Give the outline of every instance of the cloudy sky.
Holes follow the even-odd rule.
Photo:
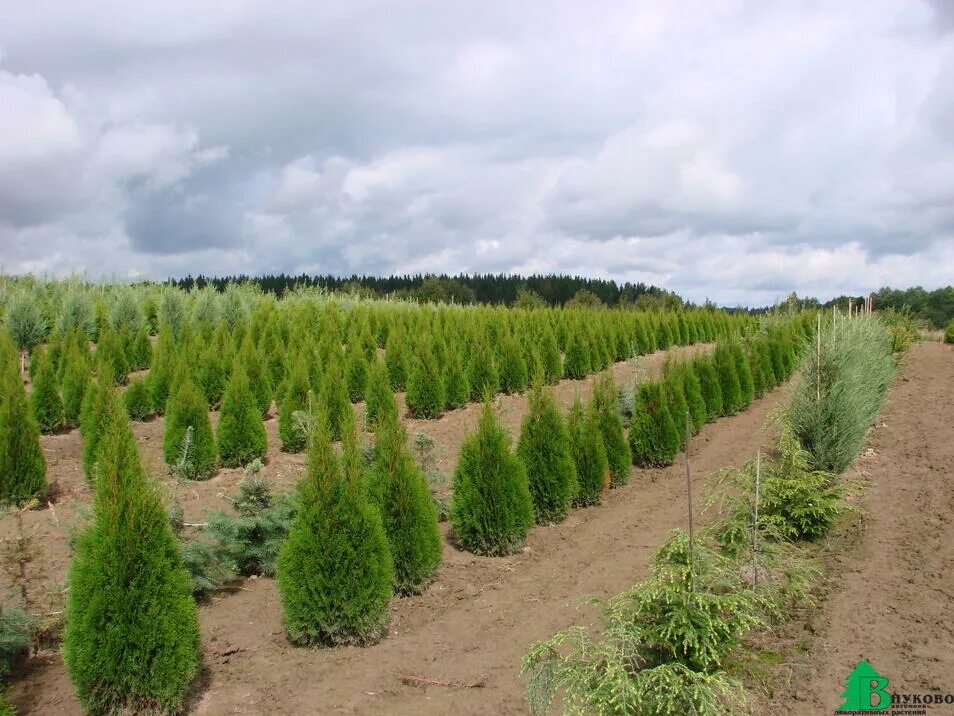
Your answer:
[[[311,2],[174,0],[161,3],[13,0],[0,4],[0,262],[7,273],[85,271],[95,276],[164,278],[192,273],[560,272],[651,282],[699,299],[760,304],[795,291],[824,297],[892,285],[936,287],[954,281],[954,0],[682,0],[671,2]]]

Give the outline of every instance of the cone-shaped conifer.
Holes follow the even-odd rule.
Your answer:
[[[610,486],[610,471],[603,438],[600,428],[600,412],[592,401],[585,409],[578,394],[568,415],[568,428],[572,453],[577,474],[578,491],[573,503],[576,508],[600,504],[602,492]]]
[[[731,415],[737,413],[743,406],[740,382],[735,361],[730,350],[726,344],[720,344],[714,352],[713,358],[718,376],[723,399],[723,415]]]
[[[740,342],[736,341],[729,344],[729,351],[735,365],[740,387],[740,409],[748,406],[755,399],[755,391],[754,380],[746,354],[744,349]]]
[[[249,332],[244,339],[239,359],[244,368],[261,417],[267,416],[273,397],[272,392],[271,379],[261,352],[253,342]]]
[[[723,414],[723,398],[718,374],[715,368],[714,362],[710,356],[704,356],[693,361],[692,365],[699,379],[702,395],[706,405],[707,415],[707,420],[712,421]]]
[[[495,395],[500,390],[500,381],[495,359],[492,351],[485,342],[479,342],[471,353],[468,374],[470,386],[470,397],[472,401],[481,400],[485,394]]]
[[[84,707],[88,713],[174,713],[180,710],[188,687],[200,669],[201,649],[197,616],[190,576],[185,570],[177,541],[155,489],[147,482],[128,421],[115,395],[109,394],[97,461],[92,525],[79,535],[70,571],[63,648],[64,661]]]
[[[151,398],[147,389],[145,383],[142,379],[133,379],[123,393],[123,403],[128,416],[131,420],[142,421],[148,418],[152,413]]]
[[[567,378],[574,379],[582,379],[591,371],[591,360],[588,342],[585,336],[578,330],[574,330],[568,341],[564,365],[564,372]]]
[[[562,357],[554,334],[552,330],[549,326],[545,326],[542,331],[540,337],[539,346],[540,362],[545,382],[550,385],[556,384],[563,376],[563,370]]]
[[[63,425],[64,413],[63,403],[58,389],[54,367],[51,363],[48,351],[38,347],[34,352],[37,364],[33,378],[33,389],[31,400],[34,416],[42,433],[47,434],[53,433]]]
[[[391,413],[381,417],[376,432],[374,462],[371,469],[369,493],[375,497],[375,504],[380,510],[394,565],[395,591],[401,594],[413,594],[422,592],[432,580],[442,557],[442,546],[437,514],[425,475],[415,462],[407,446],[406,433],[396,414]]]
[[[0,393],[0,502],[7,504],[21,504],[35,498],[41,498],[46,492],[45,460],[39,442],[39,430],[26,395],[20,375],[17,351],[5,335],[0,340]]]
[[[461,448],[459,461],[454,474],[454,493],[451,521],[457,539],[462,547],[476,554],[496,556],[510,554],[522,547],[534,520],[533,505],[525,470],[521,461],[511,450],[509,436],[497,420],[488,395],[476,433],[467,438]]]
[[[468,403],[470,395],[470,385],[468,376],[459,347],[455,344],[448,347],[447,366],[445,384],[445,400],[447,409],[453,409]]]
[[[178,362],[178,357],[173,330],[169,325],[162,325],[159,330],[157,344],[155,350],[151,367],[146,379],[152,400],[153,411],[159,414],[163,413],[168,398],[174,371]]]
[[[641,467],[659,467],[671,464],[680,449],[679,436],[669,409],[667,392],[661,382],[653,381],[639,385],[635,397],[629,437],[634,464]]]
[[[327,422],[327,427],[333,440],[341,440],[348,416],[352,413],[352,409],[340,360],[334,359],[325,366],[319,397],[322,407],[322,412]]]
[[[406,343],[407,339],[406,334],[401,327],[390,331],[386,344],[385,359],[389,375],[390,384],[393,391],[402,391],[406,390],[409,372],[407,349]]]
[[[521,393],[526,389],[529,379],[527,363],[519,342],[513,335],[507,334],[500,345],[499,367],[500,390],[507,394]]]
[[[360,343],[348,343],[345,352],[345,369],[347,386],[350,399],[352,403],[360,402],[365,399],[365,392],[368,376],[368,366],[364,351]]]
[[[308,379],[308,370],[303,360],[300,358],[293,363],[280,404],[278,418],[279,422],[278,429],[282,450],[286,452],[295,453],[300,452],[305,449],[308,437],[306,427],[301,421],[296,419],[295,414],[301,411],[309,411],[309,395],[310,387]]]
[[[393,591],[394,568],[379,511],[368,502],[363,486],[346,476],[334,453],[325,419],[319,415],[309,450],[308,473],[300,485],[301,503],[288,537],[280,549],[277,565],[277,580],[283,606],[285,628],[291,642],[303,646],[366,645],[378,641],[386,632],[389,619],[389,601]]]
[[[89,381],[89,369],[85,358],[80,355],[75,347],[70,347],[67,351],[64,361],[64,371],[62,383],[62,394],[64,409],[64,423],[70,427],[78,427],[83,401]]]
[[[416,359],[408,382],[406,400],[408,411],[415,418],[435,419],[443,416],[445,401],[445,396],[443,380],[432,351],[423,343],[419,348],[419,353]]]
[[[598,426],[601,434],[610,471],[612,487],[616,487],[626,484],[629,480],[632,463],[632,458],[617,403],[617,390],[611,373],[606,372],[595,382],[592,403],[598,417]]]
[[[261,409],[251,388],[244,368],[239,361],[233,367],[231,377],[224,396],[216,433],[216,441],[221,462],[225,467],[235,467],[245,465],[258,458],[264,458],[267,448],[267,435],[261,419]]]
[[[209,418],[205,397],[185,371],[177,371],[178,385],[169,399],[165,413],[163,448],[164,458],[167,465],[173,466],[178,463],[182,455],[184,440],[191,426],[192,437],[189,449],[190,473],[197,479],[205,479],[212,475],[216,466],[216,451],[215,440]],[[220,422],[225,419],[224,410]],[[246,464],[250,459],[240,464]],[[260,423],[256,415],[256,422]]]
[[[565,423],[550,392],[537,385],[530,392],[527,413],[523,419],[516,453],[524,464],[534,509],[535,520],[539,524],[560,522],[565,518],[578,489],[575,465],[570,449],[570,441]]]
[[[365,393],[365,422],[367,429],[373,430],[379,420],[392,417],[397,417],[397,405],[390,385],[387,367],[383,360],[376,357],[369,370],[368,381]]]
[[[85,394],[81,411],[80,428],[84,440],[82,458],[84,474],[88,480],[93,480],[94,467],[98,451],[99,442],[102,430],[102,425],[105,418],[106,402],[109,395],[109,387],[101,378],[94,381],[90,381]]]

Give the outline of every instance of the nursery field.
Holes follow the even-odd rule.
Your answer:
[[[950,461],[943,410],[914,412],[926,393],[952,391],[950,347],[918,341],[915,326],[903,313],[801,313],[789,305],[762,317],[705,309],[659,310],[422,305],[297,289],[279,300],[243,284],[188,292],[167,286],[111,287],[27,282],[4,287],[0,339],[0,528],[3,649],[0,658],[9,701],[20,713],[488,713],[546,713],[565,707],[590,712],[710,714],[783,711],[791,699],[828,704],[820,649],[836,671],[865,635],[840,626],[870,577],[835,579],[876,569],[871,548],[900,554],[914,544],[887,531],[889,479],[928,485],[893,465],[932,472]],[[881,581],[900,590],[917,578],[894,562]],[[906,416],[903,449],[884,438],[893,414]],[[891,678],[910,681],[919,668],[906,657]],[[938,562],[932,587],[945,596],[946,565]],[[899,613],[890,594],[870,607]],[[787,697],[794,676],[814,685]],[[939,688],[931,672],[910,688]],[[924,494],[898,490],[923,511]],[[940,620],[951,600],[936,600]],[[859,572],[853,555],[868,548]]]

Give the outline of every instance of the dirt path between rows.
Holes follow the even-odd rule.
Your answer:
[[[649,559],[671,530],[686,523],[685,469],[682,458],[667,470],[634,470],[631,484],[610,492],[602,506],[573,512],[563,524],[532,529],[526,550],[509,558],[481,558],[457,550],[445,540],[444,563],[435,582],[423,596],[393,600],[390,636],[374,647],[311,651],[290,646],[282,629],[280,601],[272,579],[246,579],[241,590],[218,597],[199,609],[206,668],[205,688],[191,705],[193,714],[435,713],[486,714],[525,713],[524,683],[519,676],[520,659],[530,643],[568,626],[598,619],[596,608],[580,605],[583,595],[613,596],[646,574]],[[770,411],[783,399],[781,389],[751,405],[744,413],[707,425],[691,446],[696,492],[700,495],[705,477],[725,466],[742,462],[773,442],[775,430],[765,428]],[[26,713],[79,714],[80,710],[58,654],[50,653],[31,660],[31,670],[17,681],[11,700]],[[482,683],[480,688],[419,687],[402,684],[400,673],[446,682]],[[509,424],[519,423],[519,399],[505,398],[504,420]],[[571,399],[576,388],[560,386],[561,403]]]
[[[843,701],[844,680],[860,660],[867,659],[889,682],[889,694],[954,694],[954,483],[954,348],[927,341],[916,346],[907,357],[880,419],[869,435],[868,448],[846,476],[862,479],[866,487],[858,500],[864,511],[863,529],[851,548],[835,555],[826,577],[828,596],[806,626],[814,633],[807,652],[790,673],[790,682],[758,713],[800,716],[807,714],[833,714]],[[938,705],[927,708],[928,715],[954,714],[953,705]]]

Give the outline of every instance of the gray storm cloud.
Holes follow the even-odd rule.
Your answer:
[[[904,0],[752,4],[744,2],[447,4],[176,2],[154,5],[83,1],[0,7],[0,261],[6,270],[163,278],[188,273],[478,271],[565,272],[658,283],[694,298],[746,303],[768,302],[792,290],[824,296],[894,285],[947,283],[954,274],[954,17],[950,3]]]

